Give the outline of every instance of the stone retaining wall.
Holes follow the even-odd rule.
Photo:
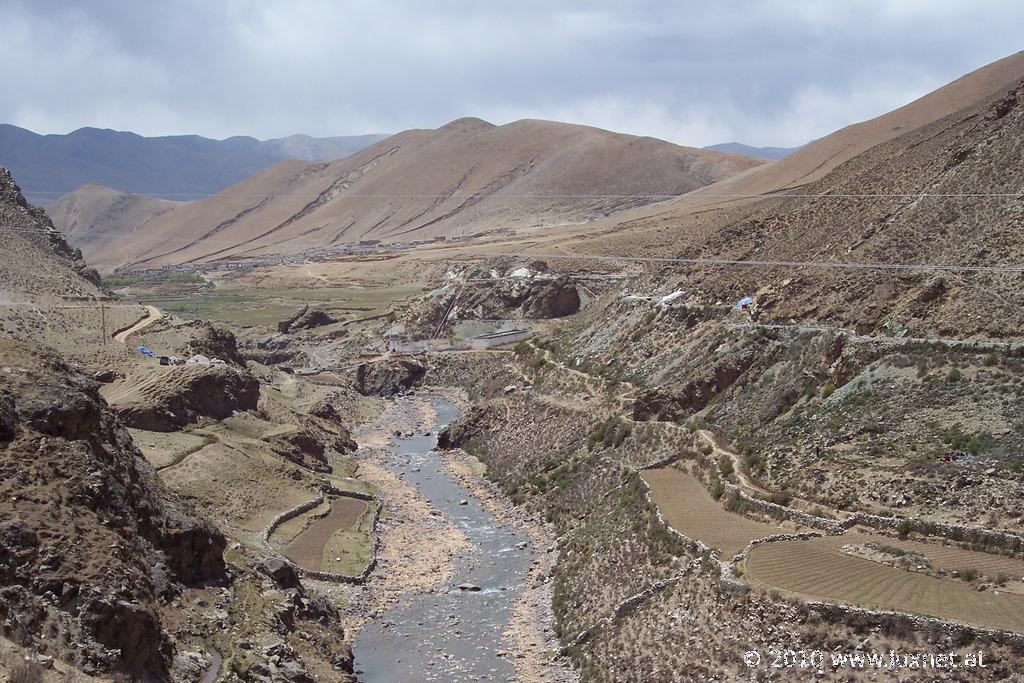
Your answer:
[[[902,517],[886,517],[859,512],[837,525],[843,532],[857,525],[893,532],[914,532],[928,536],[935,536],[956,542],[974,542],[1006,549],[1016,553],[1024,552],[1024,537],[1016,534],[970,526]]]
[[[803,605],[834,621],[853,615],[859,615],[880,621],[884,619],[905,619],[917,630],[932,627],[950,634],[970,633],[975,637],[984,637],[998,643],[1024,645],[1024,634],[973,626],[931,617],[918,616],[894,611],[875,610],[835,603],[808,601]],[[795,534],[777,534],[755,539],[729,561],[722,561],[717,550],[711,549],[696,539],[691,539],[669,525],[651,500],[649,488],[644,481],[647,500],[651,503],[660,524],[690,547],[707,554],[718,564],[722,582],[736,586],[748,586],[734,577],[734,567],[744,560],[752,548],[766,543],[791,540],[805,540],[822,536],[822,532],[807,532]],[[603,618],[580,634],[573,642],[563,648],[563,652],[589,639],[597,628],[607,625],[624,613],[623,609],[631,609],[667,586],[678,581],[701,559],[691,561],[681,573],[675,577],[655,584],[646,590],[622,602],[610,617]],[[883,517],[858,513],[846,520],[838,522],[792,510],[795,514],[832,523],[826,531],[829,535],[840,534],[858,524],[895,530],[903,519]],[[983,531],[976,528],[945,524],[935,525],[960,530]],[[744,498],[775,507],[782,506],[752,498],[739,491]],[[999,537],[1007,536],[1016,540],[1021,537],[1001,532],[989,532]],[[738,490],[735,486],[727,483],[727,487]]]
[[[747,507],[776,518],[786,519],[797,523],[831,533],[839,529],[841,522],[830,518],[818,516],[758,498],[751,496],[743,491],[737,486],[727,482],[723,482],[727,492],[738,496]]]
[[[261,539],[265,547],[290,565],[303,577],[339,583],[360,584],[364,583],[377,564],[377,556],[379,541],[377,529],[382,503],[374,496],[359,492],[342,490],[330,485],[322,485],[318,497],[282,512],[274,517],[262,532]],[[285,522],[322,504],[328,496],[349,497],[374,503],[373,516],[371,524],[371,548],[370,559],[365,569],[359,575],[351,575],[307,569],[296,564],[276,551],[270,543],[270,538],[276,528]]]
[[[814,611],[830,622],[837,622],[848,616],[857,615],[880,621],[884,619],[897,619],[904,620],[917,632],[930,628],[936,628],[948,635],[956,636],[967,632],[976,638],[982,637],[1001,644],[1012,644],[1024,645],[1024,634],[994,629],[988,629],[930,617],[918,616],[900,612],[869,609],[840,604],[815,601],[803,602],[805,607]]]

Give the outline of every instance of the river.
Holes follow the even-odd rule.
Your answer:
[[[460,528],[470,542],[466,550],[456,557],[452,581],[431,593],[408,594],[359,632],[353,647],[358,678],[367,683],[420,683],[424,681],[509,681],[515,679],[513,663],[503,636],[534,555],[530,547],[517,550],[516,545],[530,540],[527,535],[499,523],[470,491],[447,473],[433,449],[436,445],[438,432],[459,415],[456,407],[449,401],[436,397],[430,399],[438,417],[428,436],[421,428],[414,437],[392,437],[387,468],[415,487],[431,505]],[[468,584],[480,590],[459,590],[459,584]]]

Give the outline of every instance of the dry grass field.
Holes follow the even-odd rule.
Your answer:
[[[840,537],[810,539],[806,541],[786,541],[763,544],[753,549],[746,561],[746,577],[754,583],[807,597],[876,609],[890,610],[932,616],[947,620],[987,627],[1020,632],[1024,631],[1024,598],[999,591],[978,592],[965,582],[952,579],[942,579],[894,568],[880,563],[842,553],[837,548],[837,544],[854,542],[858,537]]]
[[[176,464],[160,470],[160,478],[172,489],[195,500],[199,506],[213,516],[232,534],[257,534],[277,513],[313,498],[314,480],[300,468],[285,462],[265,448],[254,444],[220,441],[195,451]]]
[[[242,287],[224,286],[193,293],[174,294],[166,292],[150,294],[129,292],[128,297],[138,299],[184,319],[197,319],[213,321],[235,326],[263,328],[271,331],[276,330],[276,324],[289,316],[302,306],[307,305],[324,310],[338,320],[351,320],[372,316],[386,311],[393,303],[403,301],[422,292],[422,287],[414,285],[404,286],[363,286],[353,284],[344,286],[306,287]]]
[[[369,559],[369,533],[363,533],[361,520],[369,515],[367,502],[347,497],[331,498],[329,514],[318,518],[306,517],[308,525],[283,547],[283,553],[297,564],[307,569],[351,573],[362,571]]]
[[[210,444],[215,440],[212,436],[197,433],[181,432],[158,432],[129,428],[129,432],[136,444],[153,467],[158,470],[175,465],[191,454]]]
[[[778,526],[756,522],[725,510],[710,495],[699,481],[692,476],[674,468],[645,469],[641,475],[650,488],[652,500],[659,509],[667,523],[682,534],[723,552],[723,557],[731,557],[755,539],[786,532],[786,530]]]

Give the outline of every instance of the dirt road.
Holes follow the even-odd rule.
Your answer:
[[[114,335],[114,339],[123,344],[127,344],[127,339],[133,334],[138,332],[164,317],[164,313],[154,306],[146,305],[147,314],[132,326]]]

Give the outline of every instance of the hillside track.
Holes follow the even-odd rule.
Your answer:
[[[139,332],[164,317],[164,313],[154,306],[150,305],[146,305],[146,315],[129,328],[114,335],[114,339],[123,344],[127,344],[127,341],[130,336]]]

